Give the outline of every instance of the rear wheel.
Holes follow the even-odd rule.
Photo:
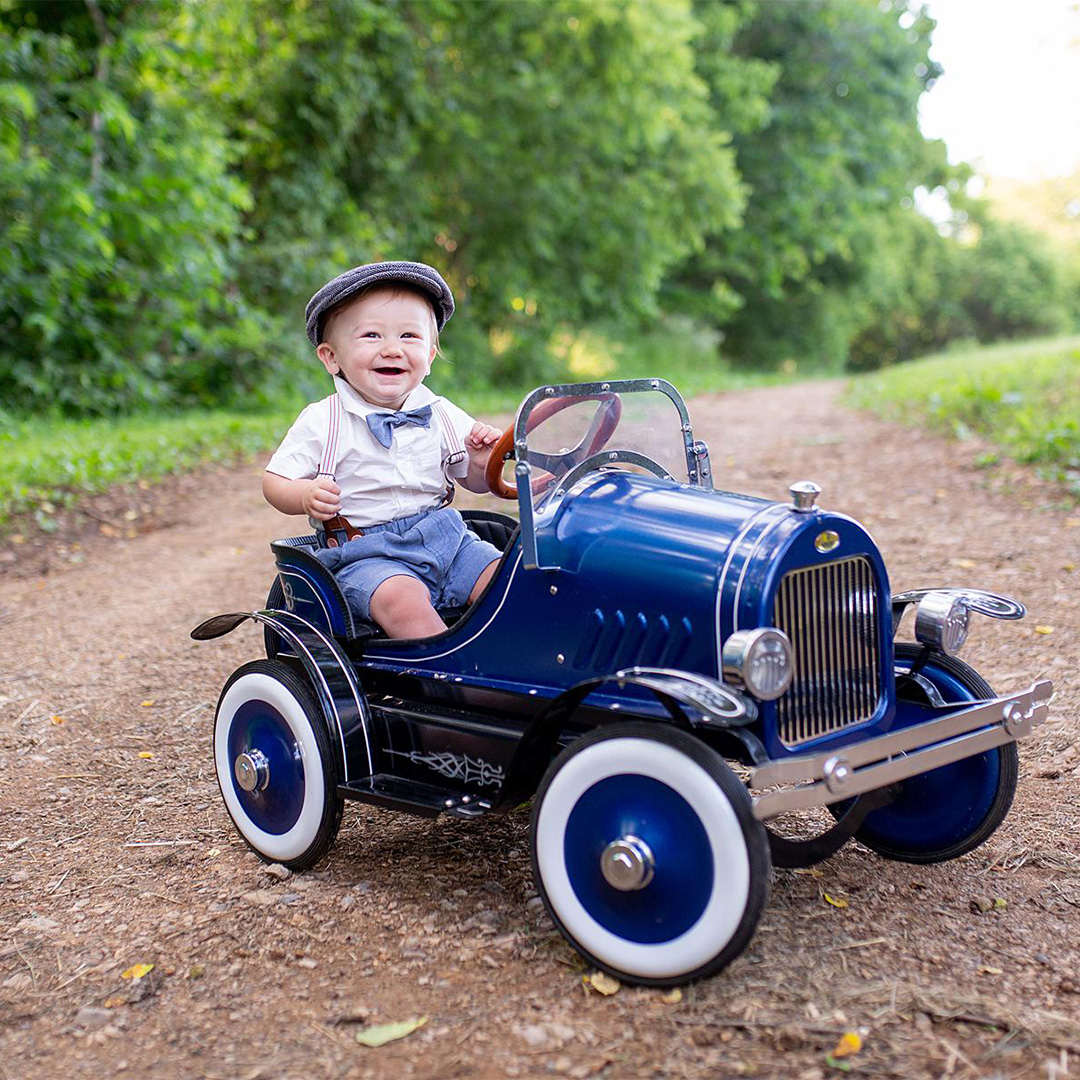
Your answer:
[[[869,814],[854,836],[860,842],[888,859],[920,864],[952,860],[984,843],[1009,813],[1017,785],[1019,757],[1015,741],[904,781],[899,796],[886,806]],[[989,685],[969,664],[936,652],[921,670],[921,678],[928,680],[947,703],[983,700],[997,696]],[[902,642],[896,646],[899,710],[907,703],[928,704],[928,692],[915,681],[901,676],[922,652],[922,647]]]
[[[569,941],[589,962],[627,981],[651,985],[671,985],[715,973],[740,954],[752,936],[766,901],[770,862],[765,828],[753,817],[749,793],[715,752],[688,733],[657,724],[629,723],[597,729],[568,748],[550,765],[535,799],[532,828],[534,878],[552,919]]]
[[[340,758],[329,738],[325,718],[306,681],[284,662],[262,659],[245,665],[232,674],[221,693],[215,721],[213,748],[218,781],[226,808],[245,842],[265,861],[282,863],[297,871],[311,866],[329,850],[340,824],[344,802],[336,792],[341,770]]]

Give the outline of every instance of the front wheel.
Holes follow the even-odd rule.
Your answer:
[[[1012,742],[904,781],[897,799],[869,815],[854,835],[855,839],[888,859],[918,864],[935,863],[954,859],[983,844],[1007,816],[1016,790],[1019,767],[1017,744]],[[947,703],[983,700],[997,696],[989,685],[969,664],[936,652],[921,670],[921,677],[929,681]],[[895,649],[898,684],[898,708],[928,704],[925,688],[902,676],[922,653],[922,647],[902,642]]]
[[[329,738],[326,721],[307,683],[281,660],[261,660],[243,665],[228,680],[220,697],[214,727],[213,750],[218,782],[227,810],[244,840],[265,862],[279,862],[297,871],[310,867],[330,848],[340,824],[344,802],[337,792],[341,763]]]
[[[534,878],[554,923],[586,960],[623,980],[648,985],[672,985],[715,973],[740,954],[753,934],[766,901],[770,864],[766,830],[753,816],[747,790],[714,751],[686,732],[656,724],[626,723],[595,730],[567,748],[549,767],[536,796],[531,829]]]

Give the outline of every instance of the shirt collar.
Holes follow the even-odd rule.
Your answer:
[[[342,378],[335,377],[336,391],[346,411],[363,418],[374,412],[389,412],[388,408],[369,403],[349,384]],[[410,393],[401,408],[407,410],[419,408],[437,401],[438,397],[422,383]]]

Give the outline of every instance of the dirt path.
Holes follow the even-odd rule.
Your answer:
[[[789,482],[812,477],[825,488],[821,503],[866,521],[883,549],[895,589],[949,583],[1017,594],[1031,610],[1022,624],[978,622],[964,656],[1002,690],[1048,675],[1059,689],[1049,722],[1023,749],[1019,795],[1010,818],[984,847],[948,865],[922,868],[887,862],[852,844],[815,871],[775,871],[770,904],[750,948],[728,970],[670,1000],[660,991],[624,989],[609,998],[585,990],[577,957],[548,924],[529,880],[526,812],[486,821],[427,821],[348,804],[339,842],[318,872],[276,881],[243,846],[221,806],[209,755],[210,723],[219,689],[232,668],[260,654],[261,638],[250,628],[211,645],[190,642],[187,631],[209,614],[261,604],[272,573],[267,541],[291,528],[261,501],[255,469],[216,475],[174,505],[172,527],[130,539],[98,538],[82,550],[83,560],[40,577],[0,579],[0,1079],[121,1076],[262,1078],[347,1077],[823,1077],[834,1072],[825,1059],[844,1030],[866,1029],[852,1072],[877,1077],[1063,1077],[1080,1074],[1080,687],[1080,510],[1055,505],[1055,493],[1017,469],[990,474],[972,466],[978,447],[946,443],[843,410],[834,384],[819,383],[695,401],[690,407],[722,485],[783,500]],[[422,1016],[430,1021],[411,1037],[378,1050],[356,1045],[354,1024]],[[139,962],[155,968],[135,984],[121,974]]]

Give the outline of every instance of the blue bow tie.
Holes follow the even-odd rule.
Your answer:
[[[374,437],[385,448],[390,448],[395,428],[407,424],[411,424],[425,428],[429,428],[432,411],[432,405],[427,405],[417,409],[408,411],[383,412],[369,413],[366,417],[367,424]]]

